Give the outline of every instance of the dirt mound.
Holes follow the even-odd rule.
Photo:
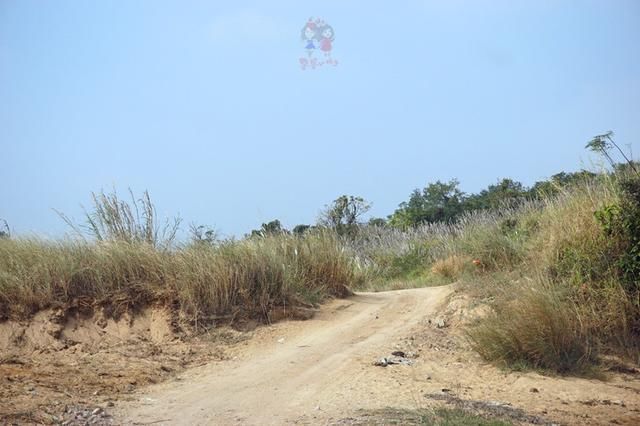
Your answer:
[[[193,335],[187,325],[183,327],[177,314],[165,308],[151,307],[136,313],[126,313],[117,318],[110,317],[108,311],[98,309],[92,312],[52,309],[40,312],[29,320],[0,322],[0,423],[37,423],[52,424],[62,422],[79,411],[68,407],[87,407],[89,413],[98,408],[107,411],[114,402],[133,392],[141,386],[161,381],[188,367],[228,358],[232,356],[229,346],[250,337],[250,333],[243,333],[227,328],[219,328]]]

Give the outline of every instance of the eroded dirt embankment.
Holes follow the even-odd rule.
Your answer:
[[[178,325],[178,317],[166,308],[156,307],[143,310],[134,314],[127,313],[115,319],[100,309],[82,313],[78,311],[57,309],[41,311],[28,321],[4,321],[0,326],[0,423],[36,423],[53,424],[71,420],[83,424],[87,418],[96,419],[108,424],[114,420],[107,414],[116,401],[125,399],[136,390],[149,384],[160,382],[191,366],[201,365],[216,360],[223,360],[233,356],[233,348],[252,335],[248,332],[240,332],[227,328],[191,335]],[[99,408],[99,413],[92,415]]]

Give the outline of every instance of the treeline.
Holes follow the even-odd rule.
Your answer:
[[[545,180],[539,181],[530,187],[510,178],[504,178],[475,194],[466,194],[459,188],[460,183],[456,178],[444,183],[439,180],[411,193],[408,200],[400,203],[396,210],[385,218],[370,218],[366,225],[371,226],[387,226],[404,230],[428,223],[453,223],[467,213],[480,210],[494,210],[509,207],[516,207],[526,201],[532,201],[552,197],[568,187],[579,185],[596,179],[603,175],[584,170],[574,172],[560,172]],[[311,229],[318,227],[329,227],[341,234],[349,234],[357,231],[358,227],[365,225],[359,220],[370,210],[371,204],[361,197],[346,195],[342,195],[324,208],[315,225],[298,224],[290,231],[283,227],[278,219],[262,224],[260,229],[254,230],[246,236],[262,236],[279,233],[292,233],[300,235]],[[613,139],[613,131],[596,136],[586,144],[585,148],[600,155],[610,166],[612,175],[632,172],[636,174],[640,173],[640,163],[628,157]],[[624,161],[618,162],[613,159],[614,152],[618,152]]]
[[[526,200],[532,200],[551,195],[559,191],[564,187],[596,178],[596,174],[584,170],[578,172],[570,173],[562,172],[554,175],[548,180],[538,182],[530,188],[517,181],[507,178],[502,179],[475,194],[467,194],[460,190],[458,180],[431,183],[421,190],[417,189],[412,192],[408,201],[401,203],[394,213],[388,217],[387,223],[394,227],[405,229],[426,223],[443,222],[453,222],[466,213],[477,210],[495,209],[517,205]]]
[[[585,170],[575,172],[561,172],[554,175],[549,179],[537,182],[530,187],[510,178],[504,178],[477,193],[467,194],[460,189],[460,182],[456,179],[445,182],[439,180],[428,184],[423,188],[414,190],[407,201],[401,203],[393,213],[385,218],[374,217],[365,222],[360,221],[370,209],[372,204],[361,197],[346,195],[342,195],[323,209],[315,225],[300,224],[290,230],[286,229],[278,219],[262,224],[260,228],[252,230],[248,237],[256,237],[284,233],[303,234],[309,230],[319,227],[328,227],[336,230],[341,234],[348,234],[354,232],[361,226],[388,226],[401,229],[406,229],[428,223],[442,222],[453,223],[463,215],[473,211],[495,209],[512,206],[516,206],[525,201],[538,199],[556,194],[564,188],[595,179],[598,174]]]

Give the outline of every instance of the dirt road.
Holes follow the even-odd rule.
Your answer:
[[[358,410],[397,409],[422,409],[440,406],[455,406],[505,417],[518,423],[557,424],[640,424],[640,374],[607,373],[606,380],[544,376],[533,372],[523,373],[503,371],[482,361],[463,337],[465,321],[473,315],[473,310],[464,295],[454,294],[452,286],[377,293],[365,293],[326,304],[313,319],[306,321],[288,321],[260,328],[232,360],[216,362],[188,370],[173,380],[141,389],[128,401],[119,401],[114,413],[117,424],[218,425],[344,424],[364,424]],[[413,365],[373,366],[374,361],[397,350],[414,353]]]
[[[164,422],[168,424],[252,424],[259,425],[304,422],[351,411],[355,408],[386,407],[402,396],[393,390],[399,385],[395,380],[382,380],[372,363],[375,359],[389,354],[394,341],[405,334],[421,320],[433,313],[451,291],[450,286],[390,292],[359,294],[346,300],[336,300],[325,306],[311,321],[275,324],[267,334],[252,340],[239,359],[191,370],[178,381],[165,383],[151,388],[121,412],[123,421],[130,423]]]

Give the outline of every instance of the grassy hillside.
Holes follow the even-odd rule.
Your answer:
[[[617,355],[637,363],[640,358],[640,180],[637,175],[620,173],[616,175],[602,174],[553,191],[553,195],[511,207],[468,214],[454,224],[430,224],[404,232],[380,228],[361,233],[352,245],[361,263],[369,267],[370,279],[366,281],[373,288],[395,287],[404,281],[413,285],[429,285],[459,281],[463,290],[492,307],[492,314],[468,332],[477,351],[487,359],[511,366],[549,369],[561,372],[584,371],[605,354]]]
[[[507,232],[512,240],[521,240],[520,261],[509,268],[502,268],[508,279],[484,280],[485,288],[467,287],[485,297],[491,297],[495,313],[469,333],[478,351],[488,359],[561,371],[578,371],[587,368],[603,354],[614,354],[638,363],[640,343],[640,259],[638,255],[640,231],[640,181],[637,176],[601,176],[601,177],[568,190],[554,198],[547,199],[539,209],[521,212]]]
[[[510,366],[540,368],[564,372],[578,372],[589,368],[604,355],[615,355],[634,362],[640,362],[640,180],[636,174],[593,175],[571,185],[553,189],[548,196],[497,209],[473,211],[451,224],[436,223],[403,230],[382,226],[362,226],[342,237],[330,229],[318,228],[298,236],[283,232],[260,234],[240,240],[197,239],[184,245],[172,245],[173,227],[158,227],[149,197],[129,204],[113,196],[97,195],[94,211],[87,216],[92,238],[51,241],[19,238],[0,238],[0,319],[24,317],[51,306],[89,308],[98,305],[109,307],[114,314],[153,303],[165,303],[176,308],[192,323],[206,324],[217,318],[253,317],[268,321],[272,308],[314,304],[329,296],[344,296],[352,289],[382,289],[461,282],[461,289],[492,308],[492,313],[468,331],[476,350],[487,359]]]

